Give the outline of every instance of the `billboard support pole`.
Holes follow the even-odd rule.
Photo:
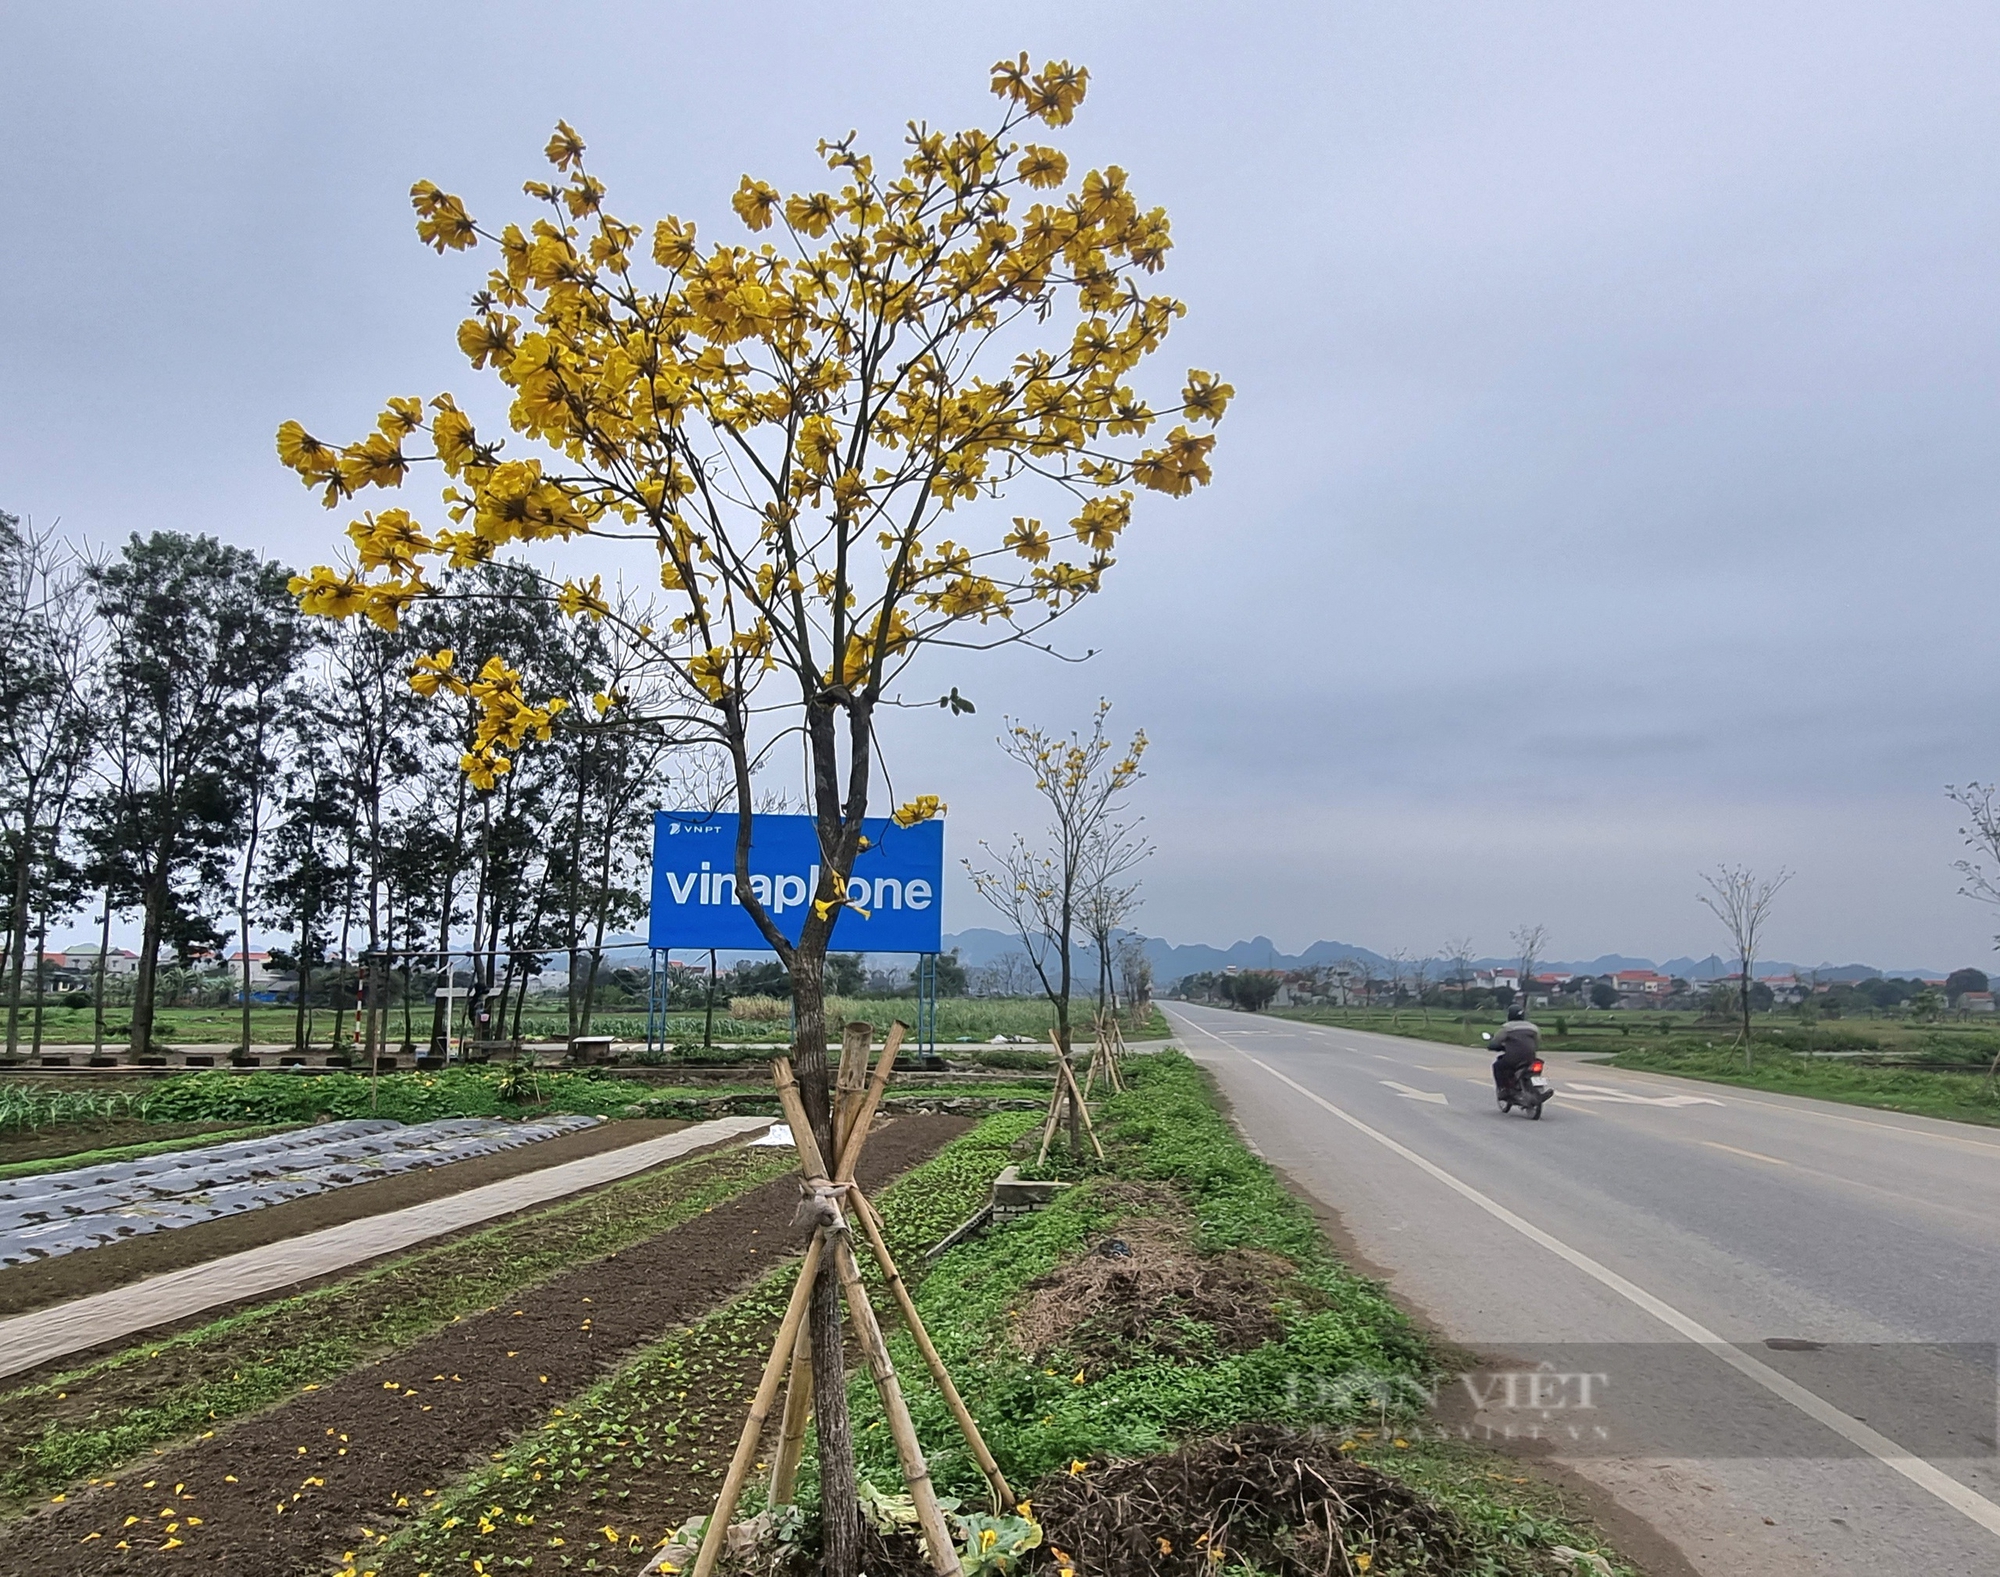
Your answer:
[[[647,1036],[646,1043],[649,1056],[658,1047],[664,1047],[664,1006],[662,1000],[662,988],[667,972],[666,965],[671,958],[662,959],[667,950],[649,948]]]
[[[936,1004],[937,1000],[936,955],[932,953],[921,954],[917,974],[918,996],[917,1008],[919,1021],[918,1036],[919,1050],[924,1053],[936,1054]]]
[[[704,1050],[712,1050],[713,1043],[712,1038],[715,1002],[715,990],[717,982],[717,951],[710,948],[710,972],[707,996],[704,1038]]]

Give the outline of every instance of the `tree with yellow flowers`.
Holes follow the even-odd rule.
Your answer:
[[[518,544],[643,543],[675,608],[663,627],[629,630],[672,683],[677,709],[727,756],[740,815],[736,892],[793,979],[799,1078],[814,1127],[828,1122],[823,964],[875,782],[875,714],[925,645],[974,650],[1029,640],[1102,586],[1140,490],[1181,497],[1209,481],[1212,432],[1233,390],[1199,369],[1163,397],[1134,383],[1185,308],[1149,286],[1172,246],[1166,212],[1142,206],[1116,165],[1073,176],[1065,154],[1034,138],[1073,120],[1089,75],[1064,61],[1033,70],[1025,55],[992,68],[999,124],[949,133],[912,122],[899,166],[882,169],[848,137],[819,144],[825,186],[790,195],[746,174],[730,203],[748,239],[704,241],[694,222],[669,215],[647,231],[612,214],[578,133],[561,122],[545,151],[557,178],[524,186],[539,216],[493,228],[428,180],[411,188],[419,236],[442,253],[491,245],[499,256],[457,337],[470,362],[507,390],[505,441],[450,394],[389,400],[372,433],[348,444],[325,443],[294,420],[278,429],[279,456],[331,506],[403,483],[417,465],[440,469],[445,522],[421,523],[403,507],[366,511],[349,528],[353,558],[293,582],[308,612],[393,624],[448,576]],[[818,823],[823,881],[794,936],[753,895],[748,866],[753,774],[773,740],[790,728],[803,735],[807,807]],[[475,788],[490,788],[519,751],[564,723],[499,658],[455,652],[426,663],[411,682],[471,698],[480,726],[462,765]],[[814,1353],[828,1363],[819,1416],[830,1572],[853,1570],[852,1470],[830,1322],[814,1316]],[[598,576],[556,571],[545,590],[571,617],[615,618]],[[905,824],[943,811],[929,795],[895,810]],[[629,702],[614,694],[596,698],[607,723]]]

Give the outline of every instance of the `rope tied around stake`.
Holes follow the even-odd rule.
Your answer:
[[[850,1230],[843,1207],[854,1184],[809,1180],[802,1185],[800,1201],[792,1223],[795,1228],[840,1233]]]

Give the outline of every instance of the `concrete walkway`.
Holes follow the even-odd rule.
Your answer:
[[[721,1117],[648,1141],[590,1156],[397,1211],[311,1233],[0,1321],[0,1378],[214,1308],[346,1269],[431,1239],[633,1175],[702,1148],[763,1131],[771,1126],[770,1117]]]

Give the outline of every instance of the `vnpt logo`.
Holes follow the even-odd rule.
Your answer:
[[[850,877],[847,885],[849,905],[869,910],[894,909],[927,910],[936,898],[930,880]],[[660,873],[675,906],[738,904],[735,874],[711,869],[710,861],[704,861],[698,871]],[[775,915],[805,904],[819,885],[820,868],[814,864],[807,875],[753,873],[750,879],[751,894]]]

